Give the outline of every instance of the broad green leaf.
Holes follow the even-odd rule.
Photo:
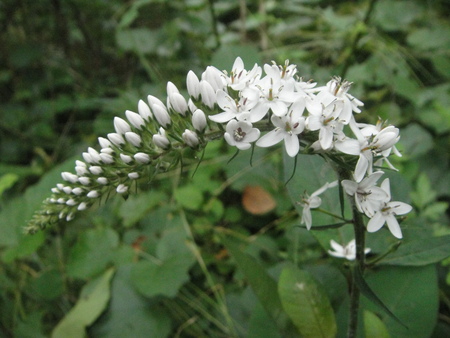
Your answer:
[[[77,302],[67,315],[59,322],[52,332],[52,338],[79,338],[77,337],[84,338],[86,334],[85,330],[87,326],[91,325],[100,315],[104,311],[110,297],[110,282],[115,270],[111,267],[101,276],[85,285]]]
[[[175,198],[180,205],[181,206],[187,209],[194,210],[199,210],[204,201],[203,196],[201,189],[197,186],[192,184],[188,184],[190,185],[183,186],[176,189],[174,194]]]
[[[114,255],[119,243],[119,238],[117,232],[109,228],[103,229],[89,229],[82,233],[79,239],[71,250],[68,258],[67,269],[67,273],[72,277],[86,279],[95,275],[104,270],[109,263],[114,259]]]
[[[329,301],[325,293],[318,284],[308,272],[300,270],[294,266],[288,266],[282,271],[278,285],[278,291],[283,308],[299,331],[303,337],[335,337],[337,330],[336,322],[333,310]]]
[[[263,307],[274,321],[277,325],[279,329],[283,328],[285,324],[283,316],[283,309],[278,295],[276,282],[258,262],[251,256],[242,252],[238,245],[234,243],[230,240],[222,237],[222,241],[235,260],[240,271],[244,274]]]
[[[382,312],[372,303],[363,297],[362,304],[364,308],[377,314],[385,324],[391,336],[397,338],[421,338],[430,337],[436,323],[439,305],[437,272],[435,265],[428,265],[419,267],[383,267],[371,273],[367,273],[366,280],[374,292],[383,302],[408,328],[400,324],[393,318]]]
[[[163,193],[159,191],[152,191],[154,190],[148,192],[130,196],[127,201],[122,204],[119,210],[119,214],[123,220],[123,224],[125,227],[129,227],[137,223],[147,213],[153,208],[163,201],[167,200],[167,196]]]
[[[378,316],[371,312],[366,310],[365,312],[364,310],[364,325],[365,337],[368,338],[390,338],[389,332],[388,331],[385,325]]]
[[[11,247],[7,249],[3,252],[1,257],[4,262],[9,263],[16,259],[25,257],[33,253],[44,243],[45,239],[45,235],[42,231],[41,233],[37,233],[33,235],[23,235],[19,237],[19,241],[16,246]]]
[[[359,267],[355,266],[353,270],[354,278],[356,284],[359,289],[364,296],[369,300],[387,315],[398,323],[406,327],[400,320],[378,296],[370,287],[365,280]]]
[[[190,265],[186,264],[186,260],[184,256],[178,255],[170,258],[159,264],[148,261],[141,261],[133,266],[131,278],[134,285],[140,293],[148,297],[152,297],[158,295],[163,295],[169,297],[175,297],[182,285],[189,280],[189,276],[188,272]]]
[[[63,277],[60,271],[54,270],[49,270],[44,272],[37,278],[32,282],[31,287],[33,294],[38,298],[45,300],[50,300],[54,299],[58,297],[63,293],[64,289],[63,281]]]
[[[384,258],[379,264],[388,265],[413,266],[421,266],[436,263],[450,256],[450,235],[445,236],[425,238],[411,241],[401,245],[397,250]]]
[[[110,303],[106,312],[92,327],[89,331],[90,336],[101,338],[145,337],[154,337],[163,338],[169,335],[171,328],[169,316],[160,304],[154,304],[150,305],[148,299],[138,293],[133,286],[130,275],[132,265],[131,264],[119,267],[112,282]]]
[[[248,338],[258,338],[263,337],[280,338],[282,337],[275,324],[271,319],[268,314],[260,303],[256,303],[250,318],[249,323],[249,327],[245,337]]]

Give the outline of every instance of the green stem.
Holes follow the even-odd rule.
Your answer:
[[[360,295],[360,291],[356,281],[354,270],[359,269],[362,274],[364,272],[365,264],[365,254],[364,250],[365,246],[365,226],[362,214],[359,211],[356,205],[354,198],[350,199],[352,210],[352,220],[356,245],[356,255],[355,264],[350,281],[350,301],[349,320],[347,333],[347,337],[352,338],[357,337],[358,318]],[[334,167],[338,174],[340,183],[345,179],[351,179],[351,171],[344,169],[337,164]]]

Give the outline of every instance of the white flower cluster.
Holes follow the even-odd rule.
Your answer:
[[[331,156],[351,157],[348,163],[354,165],[354,181],[342,182],[348,194],[355,195],[358,208],[370,218],[368,231],[376,231],[386,222],[395,236],[400,237],[401,233],[394,217],[410,211],[400,202],[390,202],[389,182],[380,188],[370,190],[373,175],[380,175],[372,169],[385,163],[392,167],[387,157],[392,153],[400,155],[395,146],[399,138],[399,130],[393,126],[360,124],[355,121],[354,113],[360,113],[363,103],[348,93],[352,84],[335,76],[324,86],[316,88],[316,83],[303,81],[297,74],[296,66],[287,62],[283,65],[267,64],[262,68],[257,65],[247,71],[241,58],[236,58],[230,73],[219,71],[216,67],[208,66],[199,79],[191,70],[187,75],[187,88],[190,98],[186,99],[172,82],[168,82],[166,103],[151,95],[147,96],[147,103],[140,99],[136,112],[126,110],[125,115],[127,120],[118,117],[114,119],[115,132],[99,138],[100,151],[90,147],[82,154],[83,160],[76,161],[75,173],[62,172],[63,182],[52,189],[52,196],[46,200],[43,209],[35,215],[29,226],[29,231],[35,231],[61,219],[71,220],[76,212],[86,209],[112,191],[121,194],[128,194],[132,183],[149,173],[147,168],[152,167],[155,172],[169,168],[177,164],[184,148],[202,150],[210,140],[223,137],[229,145],[245,150],[255,145],[261,147],[269,147],[283,141],[288,155],[294,158],[299,152],[318,153]],[[310,196],[305,196],[302,203],[304,207],[303,220],[309,229],[312,224],[310,209],[319,207],[321,201],[318,195],[338,183],[334,182],[324,186]],[[348,129],[353,133],[347,136]]]

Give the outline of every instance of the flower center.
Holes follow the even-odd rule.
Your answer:
[[[238,142],[242,141],[245,138],[246,134],[239,126],[234,132],[233,136],[235,141]]]

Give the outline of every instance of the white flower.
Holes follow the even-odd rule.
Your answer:
[[[326,100],[319,101],[319,99],[307,100],[307,107],[310,114],[306,122],[308,129],[312,131],[319,130],[319,142],[322,149],[327,150],[331,148],[334,134],[338,134],[342,132],[344,124],[337,119],[342,108],[342,104],[335,102],[334,97],[331,101],[328,96]]]
[[[361,213],[365,213],[369,217],[373,217],[376,209],[378,209],[382,202],[386,200],[389,196],[387,192],[383,189],[374,185],[378,180],[384,173],[380,171],[371,174],[358,183],[354,181],[348,180],[343,180],[341,183],[344,189],[348,195],[355,197],[355,202],[358,209]]]
[[[100,145],[102,149],[111,148],[112,146],[111,142],[108,139],[101,137],[98,138],[99,145]]]
[[[184,116],[188,110],[188,105],[185,98],[179,93],[175,92],[168,95],[168,100],[172,109],[176,111],[178,113]]]
[[[286,83],[282,84],[280,70],[275,66],[266,65],[264,67],[267,76],[262,79],[255,84],[255,87],[259,89],[260,93],[260,99],[257,105],[251,111],[252,118],[251,120],[255,122],[261,120],[267,113],[270,109],[275,115],[280,117],[286,115],[288,111],[288,105],[296,100],[296,96],[293,86],[287,86]]]
[[[340,258],[346,258],[346,259],[351,261],[355,260],[356,256],[356,244],[354,238],[353,240],[349,242],[346,246],[342,246],[333,240],[329,241],[331,246],[334,251],[328,249],[328,253],[332,256]],[[365,248],[364,251],[365,254],[369,253],[372,250],[369,248]]]
[[[391,233],[397,238],[402,239],[402,234],[401,229],[395,215],[403,215],[408,213],[412,210],[411,206],[403,202],[395,201],[387,202],[391,199],[390,192],[390,186],[389,179],[385,179],[381,184],[381,188],[386,191],[388,196],[386,200],[380,205],[378,210],[376,210],[374,215],[369,221],[367,225],[367,232],[376,232],[386,223]]]
[[[256,63],[251,71],[245,70],[243,60],[239,57],[237,57],[232,67],[232,70],[230,74],[226,79],[228,86],[237,91],[242,90],[259,79],[262,73],[261,67],[259,67]]]
[[[215,92],[224,88],[225,86],[225,81],[222,72],[217,69],[216,67],[212,66],[208,66],[202,75],[202,81],[205,81],[209,83]]]
[[[334,96],[343,103],[343,106],[339,116],[339,119],[345,124],[349,123],[352,117],[352,111],[358,113],[362,111],[357,106],[363,106],[363,103],[351,95],[347,93],[350,88],[352,83],[345,80],[343,82],[340,77],[333,77],[333,79],[328,82],[326,86],[318,89],[322,89],[321,93],[322,92],[326,91]]]
[[[338,181],[334,181],[328,184],[328,182],[320,188],[311,194],[311,196],[305,193],[302,199],[299,203],[303,208],[301,223],[306,225],[307,229],[310,230],[312,224],[312,220],[311,209],[317,208],[321,205],[322,201],[320,197],[318,196],[328,189],[337,186]]]
[[[286,116],[281,116],[272,115],[271,120],[276,128],[262,137],[257,141],[256,145],[260,147],[269,147],[283,140],[285,143],[285,148],[289,156],[294,157],[298,154],[300,147],[298,136],[304,129],[305,125],[305,120],[302,116],[305,105],[303,100],[299,100],[292,105],[289,112]]]
[[[239,100],[231,98],[227,93],[222,90],[219,90],[216,95],[217,95],[217,103],[224,112],[214,115],[208,117],[213,121],[219,123],[224,123],[229,121],[235,118],[238,120],[243,121],[247,119],[242,116],[250,116],[247,114],[258,102],[258,93],[255,91],[250,89],[245,91],[245,94],[241,91]],[[256,121],[250,120],[251,123]]]
[[[240,121],[232,120],[228,122],[226,128],[226,132],[223,136],[229,145],[234,146],[241,150],[245,150],[250,148],[250,143],[255,141],[259,138],[260,132],[258,128],[253,128],[251,123],[246,121]]]

